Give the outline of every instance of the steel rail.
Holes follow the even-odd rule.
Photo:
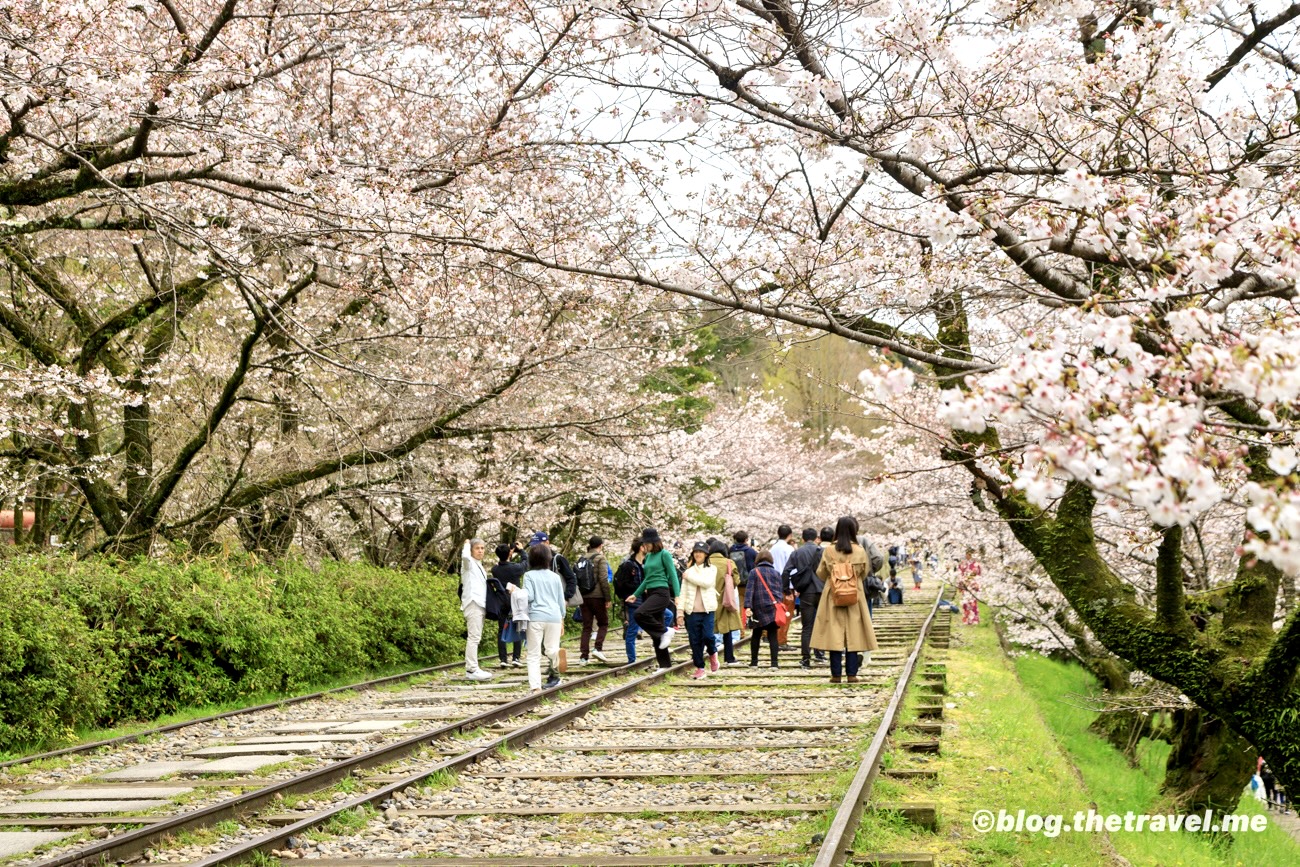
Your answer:
[[[288,842],[346,812],[370,805],[378,806],[400,792],[442,772],[459,772],[507,747],[523,745],[564,727],[594,709],[660,681],[670,674],[689,667],[690,661],[683,661],[665,672],[640,678],[613,688],[567,709],[559,711],[543,719],[502,735],[491,742],[446,759],[378,789],[349,799],[198,860],[186,862],[185,867],[233,867],[287,846]],[[916,640],[900,678],[902,689],[896,688],[887,716],[883,719],[872,747],[883,741],[882,733],[893,725],[908,680],[915,669],[919,654],[929,633],[943,590],[941,585],[936,601],[919,627]],[[756,855],[739,858],[691,858],[651,859],[664,863],[720,864],[737,863],[751,864],[784,863],[790,856]],[[836,814],[836,823],[848,828],[856,827],[856,820],[844,821],[843,814],[849,801],[847,796]],[[364,867],[366,859],[348,861]],[[558,859],[535,859],[536,863],[553,862]],[[878,769],[879,757],[870,765]]]
[[[428,667],[303,695],[289,697],[262,704],[224,712],[166,725],[112,738],[80,744],[0,762],[0,770],[52,758],[88,752],[104,747],[136,742],[150,736],[174,731],[235,716],[280,708],[313,700],[341,692],[371,689],[397,681],[455,668],[464,663],[458,661],[432,667]]]
[[[258,852],[265,854],[276,848],[282,848],[290,837],[299,835],[345,812],[369,805],[378,805],[394,794],[444,771],[456,772],[493,755],[500,749],[528,743],[565,726],[596,708],[662,680],[672,673],[684,669],[692,664],[688,659],[659,673],[647,675],[589,698],[571,708],[559,711],[541,720],[505,734],[486,744],[445,760],[377,790],[352,798],[292,823],[197,861],[187,862],[186,867],[220,867],[239,864],[250,859]]]
[[[656,661],[652,657],[564,682],[558,687],[522,697],[461,719],[308,772],[302,775],[233,797],[197,810],[168,817],[156,823],[76,849],[37,863],[40,867],[85,867],[123,861],[142,852],[166,836],[236,818],[270,804],[281,795],[319,790],[359,770],[388,763],[417,752],[428,742],[526,713],[550,698],[610,678],[651,666]],[[499,739],[505,745],[521,732],[529,731],[531,725]],[[670,652],[680,652],[685,646],[679,646]],[[671,672],[687,663],[679,663]]]
[[[934,622],[947,583],[941,583],[933,605],[921,627],[914,646],[901,672],[893,694],[874,737],[848,789],[843,797],[811,867],[842,867],[845,863],[873,785],[879,773],[887,741],[895,725],[930,629]]]

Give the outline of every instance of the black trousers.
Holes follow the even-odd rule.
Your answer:
[[[671,667],[671,656],[668,650],[658,647],[665,631],[663,612],[673,606],[673,599],[667,588],[656,588],[647,592],[635,615],[636,624],[650,636],[659,667],[664,668]]]
[[[507,647],[505,642],[501,638],[502,631],[505,627],[505,622],[498,621],[497,651],[498,651],[499,660],[503,665],[507,660]],[[517,640],[513,645],[512,659],[519,662],[523,642]]]
[[[763,627],[757,627],[752,630],[750,642],[751,658],[751,665],[757,665],[761,638],[763,634],[767,635],[770,653],[770,663],[773,668],[778,667],[778,626],[773,623]]]
[[[811,640],[821,594],[820,592],[808,592],[800,595],[800,615],[802,624],[801,639],[801,660],[808,663],[811,658]]]

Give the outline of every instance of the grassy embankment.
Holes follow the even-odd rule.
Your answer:
[[[948,694],[941,756],[931,760],[894,753],[888,759],[893,767],[928,767],[940,771],[937,783],[902,783],[882,778],[872,795],[875,803],[927,801],[937,804],[940,828],[936,834],[916,831],[900,819],[879,815],[864,824],[856,842],[855,851],[934,852],[945,867],[960,865],[1105,865],[1113,863],[1099,834],[1064,832],[1055,837],[1026,832],[976,833],[971,824],[977,810],[1064,815],[1066,823],[1095,804],[1098,813],[1155,813],[1169,810],[1158,794],[1168,744],[1144,743],[1139,768],[1130,768],[1122,755],[1086,729],[1093,715],[1070,698],[1097,689],[1090,676],[1080,669],[1033,655],[1008,660],[987,620],[980,628],[965,628],[954,622],[954,639],[948,662]],[[1231,842],[1185,833],[1120,832],[1109,835],[1115,852],[1136,866],[1193,867],[1300,863],[1300,844],[1272,825],[1263,833],[1240,833]],[[1241,813],[1260,812],[1254,800],[1242,799]],[[905,721],[914,721],[916,698],[911,696]]]

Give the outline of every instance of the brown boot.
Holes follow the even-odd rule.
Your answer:
[[[859,683],[859,678],[855,675],[849,675],[846,679],[848,683]]]
[[[831,684],[839,684],[841,681],[841,677],[837,676],[831,676],[829,679]]]

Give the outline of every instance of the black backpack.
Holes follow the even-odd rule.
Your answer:
[[[746,560],[744,550],[740,551],[732,551],[728,554],[728,558],[732,561],[736,568],[733,574],[733,581],[736,586],[747,584],[749,576],[748,570],[746,567]]]
[[[597,586],[594,563],[590,558],[584,556],[579,559],[576,565],[576,577],[578,589],[584,596],[593,594]]]
[[[615,574],[614,587],[615,592],[620,600],[624,600],[633,594],[642,580],[638,568],[639,564],[632,558],[623,560]]]

